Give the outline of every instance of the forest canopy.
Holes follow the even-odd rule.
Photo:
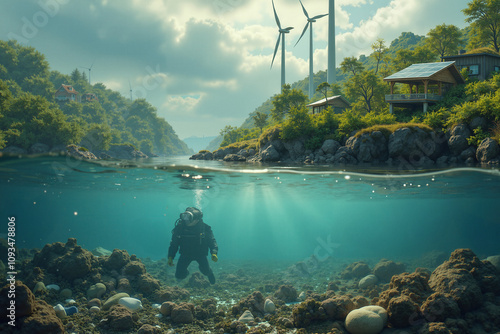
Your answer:
[[[129,100],[116,91],[108,89],[103,83],[90,84],[85,72],[76,69],[68,75],[52,70],[44,55],[33,48],[21,45],[13,40],[0,42],[0,149],[10,146],[17,146],[27,150],[37,142],[53,147],[59,145],[77,144],[92,150],[107,150],[111,145],[130,144],[147,154],[170,155],[190,154],[190,150],[184,142],[180,140],[169,123],[157,115],[157,109],[144,99]],[[55,100],[55,93],[63,84],[72,86],[79,96],[96,96],[88,100],[63,102]]]

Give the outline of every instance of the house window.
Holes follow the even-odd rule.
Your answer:
[[[500,72],[500,66],[494,66],[494,71],[496,72]]]
[[[479,65],[470,65],[469,67],[468,65],[469,75],[478,75],[479,73]]]

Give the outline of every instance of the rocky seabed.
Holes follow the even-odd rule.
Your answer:
[[[77,245],[76,239],[69,239],[66,243],[58,242],[46,245],[42,250],[22,252],[23,260],[15,283],[16,299],[15,325],[8,323],[8,291],[13,284],[6,284],[0,291],[0,332],[5,333],[200,333],[299,334],[314,333],[337,334],[440,334],[463,333],[470,334],[499,333],[500,326],[500,256],[491,256],[481,261],[471,249],[456,249],[448,258],[442,253],[432,254],[412,264],[413,270],[407,270],[409,264],[382,259],[373,266],[361,261],[343,265],[343,269],[336,268],[333,261],[320,262],[312,256],[304,262],[299,262],[270,277],[272,271],[259,274],[245,274],[243,268],[228,272],[215,271],[219,281],[213,286],[200,274],[195,271],[182,287],[172,285],[174,278],[166,275],[166,261],[154,262],[146,259],[146,263],[123,250],[108,251],[101,249],[90,252]],[[241,295],[236,301],[226,295],[230,290]],[[426,264],[434,268],[416,267],[416,263]],[[310,284],[315,281],[325,282],[315,287]]]

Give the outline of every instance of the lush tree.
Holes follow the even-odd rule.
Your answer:
[[[467,16],[466,22],[471,23],[472,29],[475,36],[471,42],[474,46],[488,46],[494,48],[498,53],[500,50],[500,0],[473,0],[467,4],[469,6],[461,11]]]
[[[423,63],[436,62],[437,58],[436,54],[427,46],[420,46],[412,50],[406,49],[408,50],[402,49],[396,52],[396,56],[392,60],[393,66],[395,71],[399,71],[413,64],[419,63]]]
[[[291,86],[289,84],[285,84],[281,93],[273,97],[272,103],[274,108],[271,111],[272,119],[278,122],[282,121],[289,112],[293,107],[299,108],[305,105],[308,100],[308,96],[301,91],[297,89],[291,89]]]
[[[21,87],[23,91],[28,92],[35,95],[39,95],[45,97],[49,101],[54,101],[54,90],[55,92],[54,86],[48,78],[36,75],[29,77],[25,78],[23,82]]]
[[[327,99],[328,95],[332,88],[328,82],[324,82],[317,86],[316,91],[321,93],[324,96],[325,100]]]
[[[96,123],[90,125],[90,127],[80,143],[82,146],[90,150],[108,150],[110,146],[113,137],[111,128],[106,124],[94,124]]]
[[[345,74],[349,73],[353,76],[363,71],[364,69],[364,65],[358,60],[354,57],[346,57],[344,59],[340,65],[341,67],[342,72]]]
[[[289,141],[303,136],[307,137],[311,135],[313,130],[313,123],[308,109],[304,105],[299,107],[292,107],[289,112],[289,116],[285,122],[284,122],[280,136],[284,141]]]
[[[257,111],[255,115],[252,116],[253,120],[254,120],[255,126],[259,128],[261,133],[262,133],[263,128],[266,126],[268,117],[269,115],[265,113]]]
[[[32,145],[39,142],[49,145],[76,143],[80,140],[82,133],[81,129],[74,123],[67,122],[66,117],[60,110],[56,108],[42,97],[26,93],[21,96],[13,100],[8,109],[3,112],[4,117],[0,118],[0,129],[6,133],[6,139],[9,145],[15,145],[27,149]]]
[[[371,112],[373,110],[382,111],[387,105],[385,102],[385,94],[387,94],[389,89],[387,85],[383,82],[381,78],[376,75],[373,70],[369,71],[364,71],[352,77],[346,82],[345,87],[348,99],[352,102],[353,109],[355,109],[360,112],[367,113]]]
[[[386,61],[387,60],[387,56],[386,56],[388,49],[386,45],[384,40],[380,38],[378,38],[376,42],[371,45],[373,52],[371,55],[375,60],[376,62],[375,74],[378,74],[380,64]]]
[[[437,26],[429,31],[427,35],[428,38],[425,41],[431,50],[440,55],[441,58],[447,55],[452,55],[457,54],[460,47],[463,43],[462,34],[459,28],[453,25],[442,24]]]
[[[43,78],[48,78],[49,74],[49,64],[45,58],[45,56],[32,47],[25,47],[21,45],[14,41],[10,41],[8,42],[17,53],[18,65],[13,69],[11,74],[13,79],[19,84],[22,85],[24,79],[32,76],[33,75],[37,75]]]

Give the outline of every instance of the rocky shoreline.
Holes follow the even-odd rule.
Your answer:
[[[275,139],[262,143],[260,149],[240,149],[232,147],[221,148],[213,152],[203,151],[194,155],[189,159],[198,160],[213,160],[272,163],[280,163],[318,165],[352,165],[390,167],[395,167],[409,169],[417,168],[442,167],[453,165],[474,165],[479,164],[497,166],[500,162],[500,147],[497,142],[490,138],[483,139],[478,147],[469,144],[468,139],[472,134],[471,127],[466,124],[459,124],[447,133],[440,133],[433,131],[429,131],[416,127],[403,127],[388,135],[380,131],[374,131],[360,135],[354,135],[347,139],[344,145],[332,139],[325,140],[320,148],[313,151],[305,148],[305,139],[301,139],[290,142],[284,142],[279,139]],[[274,138],[280,137],[274,134]]]
[[[111,145],[110,150],[95,150],[92,152],[85,148],[75,145],[58,145],[51,147],[41,143],[36,143],[29,148],[29,150],[14,146],[9,146],[0,151],[0,154],[15,155],[30,155],[53,154],[59,154],[68,155],[79,159],[88,160],[97,160],[101,159],[106,160],[112,159],[117,160],[128,160],[143,159],[151,157],[157,157],[157,155],[151,153],[148,155],[136,149],[131,145],[124,144],[122,145]]]
[[[481,260],[469,249],[458,249],[449,254],[434,251],[412,261],[398,262],[386,259],[362,261],[351,261],[336,259],[319,260],[313,256],[306,260],[286,265],[250,264],[238,261],[214,267],[217,283],[212,286],[204,276],[196,272],[183,282],[176,282],[172,268],[168,267],[165,259],[158,261],[141,259],[122,250],[107,251],[101,248],[91,252],[78,245],[76,239],[71,238],[65,243],[48,244],[41,250],[18,250],[20,261],[16,282],[5,285],[0,293],[0,331],[12,333],[177,333],[237,333],[260,334],[266,333],[287,334],[323,333],[328,334],[362,334],[495,333],[500,330],[500,256],[496,255]],[[15,327],[9,326],[7,291],[15,286],[16,296]]]

